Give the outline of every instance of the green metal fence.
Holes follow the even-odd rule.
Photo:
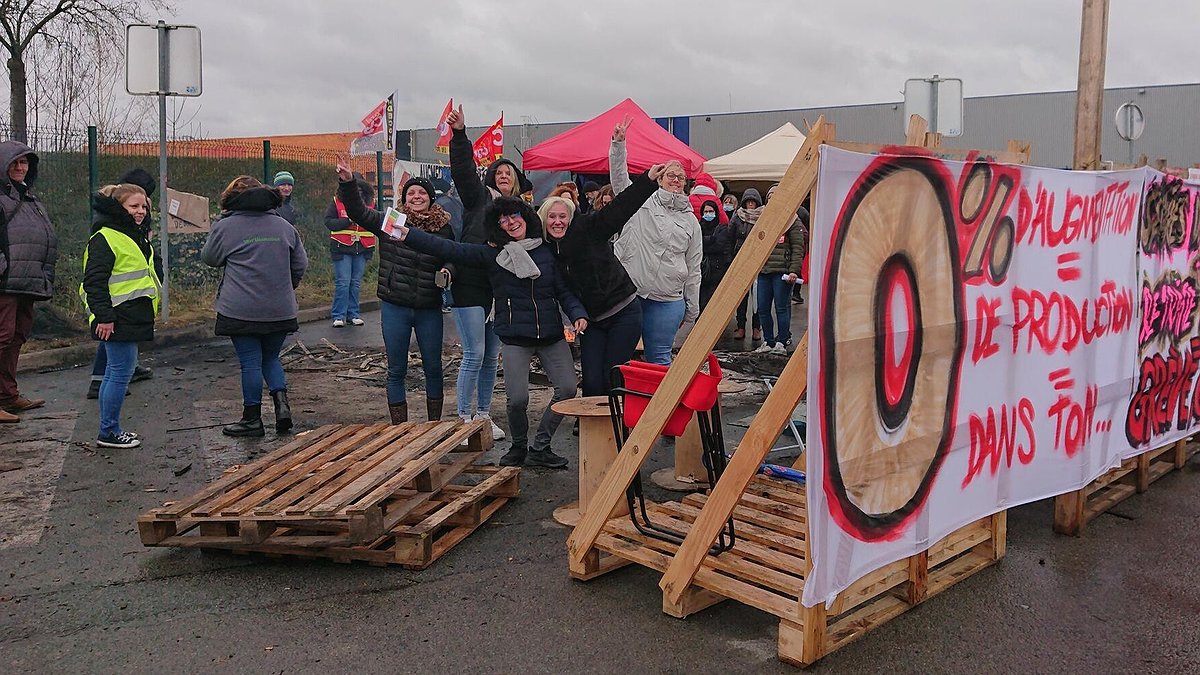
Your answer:
[[[28,141],[40,158],[35,189],[47,207],[59,237],[59,260],[50,320],[39,322],[56,334],[83,333],[86,327],[76,291],[81,277],[82,254],[90,231],[90,195],[99,186],[116,181],[123,172],[138,166],[158,177],[158,138],[108,134],[91,129],[74,130],[30,129]],[[332,274],[324,215],[337,189],[334,166],[339,154],[331,150],[273,146],[269,142],[253,139],[227,141],[176,141],[168,144],[168,184],[172,189],[209,197],[213,216],[218,212],[218,197],[227,184],[241,174],[270,179],[277,170],[289,170],[297,181],[292,199],[300,214],[296,225],[310,257],[309,271],[297,293],[303,307],[327,304],[332,293]],[[211,307],[219,273],[199,262],[199,252],[207,235],[199,234],[171,234],[168,256],[172,324],[206,320],[214,316]],[[356,167],[372,174],[370,178],[382,184],[388,176],[374,171],[377,157],[356,158]],[[374,296],[378,261],[375,255],[363,283],[363,297]],[[156,226],[159,222],[157,193],[152,199]]]

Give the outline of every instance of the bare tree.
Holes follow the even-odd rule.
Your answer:
[[[27,62],[31,51],[39,41],[57,47],[72,45],[81,35],[91,35],[101,42],[119,45],[123,44],[123,30],[126,23],[142,20],[142,9],[170,11],[169,0],[0,0],[0,44],[8,53],[7,64],[10,82],[10,120],[13,136],[20,141],[27,141],[28,117],[28,89]],[[60,55],[70,52],[60,50]]]

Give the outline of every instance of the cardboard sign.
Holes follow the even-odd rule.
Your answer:
[[[211,223],[210,210],[210,200],[206,197],[183,192],[168,188],[167,192],[168,204],[168,233],[188,233],[209,232]]]

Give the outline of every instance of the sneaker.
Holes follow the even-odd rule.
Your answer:
[[[115,436],[102,436],[98,437],[96,443],[97,447],[124,449],[135,448],[141,445],[141,441],[135,434],[128,432],[123,432]]]
[[[491,425],[492,437],[494,441],[504,440],[506,437],[505,432],[491,419],[489,415],[476,414],[472,419],[474,420],[487,419]]]
[[[354,326],[361,326],[365,325],[365,321],[359,317],[355,317],[350,320],[350,323]]]
[[[144,367],[140,365],[135,366],[130,382],[135,382],[147,380],[153,378],[153,370],[148,367]]]
[[[773,350],[771,344],[767,343],[762,343],[757,349],[753,350],[753,353],[762,354],[767,354],[772,353]]]
[[[788,356],[788,351],[786,346],[782,342],[778,342],[769,350],[772,355]]]
[[[557,455],[548,448],[542,451],[529,450],[524,462],[525,466],[539,467],[553,469],[565,469],[569,463],[567,458]]]
[[[334,319],[331,325],[335,328],[341,328],[346,326],[345,320],[341,319]]]

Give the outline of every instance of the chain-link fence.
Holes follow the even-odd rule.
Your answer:
[[[60,240],[55,295],[48,312],[39,313],[38,337],[60,338],[84,333],[85,325],[77,294],[82,272],[82,256],[90,231],[90,191],[96,187],[115,182],[122,173],[139,166],[157,178],[159,147],[157,138],[99,133],[85,129],[75,131],[30,129],[27,141],[39,156],[38,177],[34,188],[47,207]],[[318,306],[329,302],[332,291],[332,274],[324,216],[336,191],[335,163],[342,154],[335,150],[264,143],[257,139],[185,140],[168,142],[168,184],[173,189],[210,198],[211,215],[217,215],[219,194],[232,179],[242,174],[269,179],[278,169],[292,172],[296,185],[291,199],[299,214],[296,225],[310,257],[309,271],[297,293],[302,306]],[[207,234],[169,234],[171,324],[208,320],[213,316],[212,303],[219,272],[202,264],[198,256]],[[375,182],[377,157],[354,157],[353,167]],[[362,285],[364,298],[374,296],[378,261],[374,255]],[[383,185],[388,185],[392,159],[385,158]],[[157,192],[151,201],[156,225],[160,222]],[[11,138],[9,131],[0,126],[0,137]]]

